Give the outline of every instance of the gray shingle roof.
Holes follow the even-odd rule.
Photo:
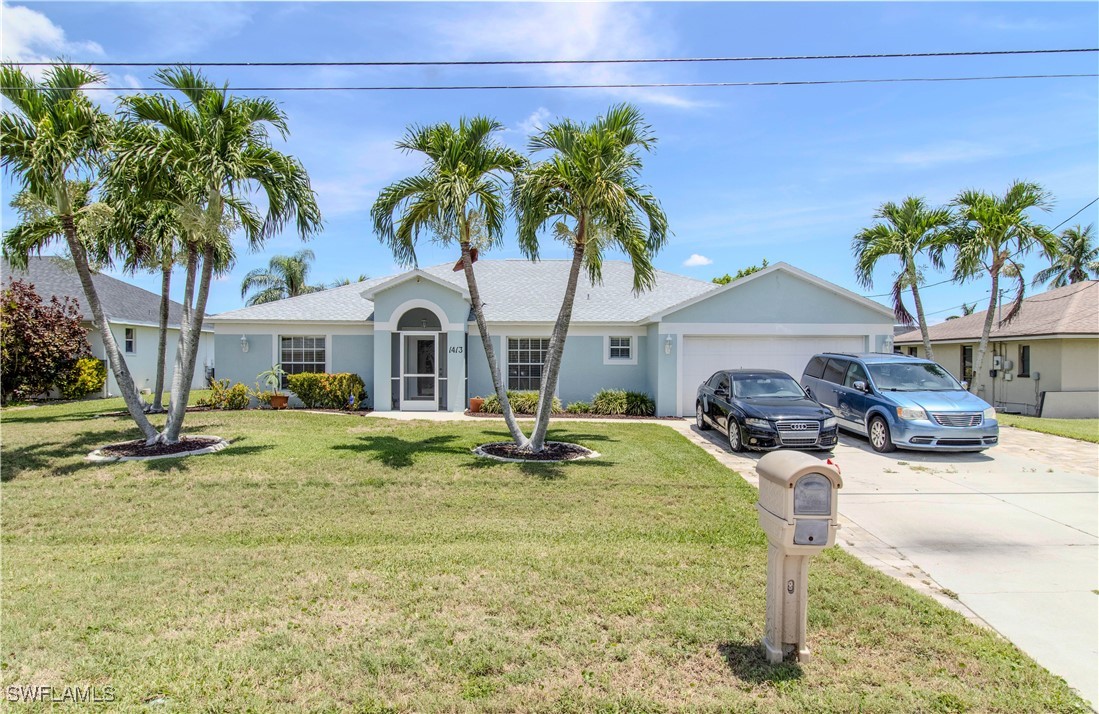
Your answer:
[[[1025,299],[1017,317],[1010,323],[1000,326],[993,322],[990,338],[996,338],[1065,335],[1099,335],[1099,281],[1087,281],[1059,288]],[[928,328],[931,341],[980,340],[987,310],[939,323]],[[917,329],[894,338],[897,344],[922,342],[921,332]]]
[[[524,260],[483,260],[476,263],[476,272],[487,319],[493,322],[552,322],[556,319],[564,293],[570,262],[563,260],[548,260],[535,263]],[[591,285],[584,273],[580,277],[572,322],[634,322],[691,298],[716,289],[718,285],[667,272],[657,270],[657,284],[654,289],[635,296],[632,291],[632,268],[624,261],[607,261],[603,267],[603,284]],[[373,304],[361,296],[363,292],[392,278],[388,276],[355,284],[215,315],[212,321],[341,321],[356,322],[372,319]],[[452,271],[452,263],[423,268],[424,272],[459,287],[465,287],[464,273]]]
[[[30,256],[26,271],[13,269],[6,259],[2,261],[3,283],[19,279],[33,284],[38,294],[48,300],[50,296],[75,298],[84,320],[92,321],[91,314],[75,267],[71,260],[53,256]],[[101,273],[93,273],[93,282],[108,321],[120,323],[158,325],[161,304],[159,295]],[[182,304],[171,300],[169,310],[169,324],[179,326],[182,316]]]

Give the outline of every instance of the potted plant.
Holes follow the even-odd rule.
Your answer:
[[[281,392],[282,381],[286,374],[279,364],[274,364],[272,368],[257,375],[257,380],[265,385],[270,389],[269,402],[270,406],[275,409],[283,409],[287,407],[289,396]],[[257,397],[261,395],[268,396],[267,392],[258,392]]]
[[[484,398],[480,397],[471,397],[469,400],[469,411],[472,413],[476,413],[480,412],[482,407],[484,403]]]

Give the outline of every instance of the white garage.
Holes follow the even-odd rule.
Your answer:
[[[734,337],[718,336],[684,336],[683,341],[683,379],[680,410],[684,416],[694,413],[695,394],[698,386],[715,372],[724,369],[750,368],[782,370],[799,380],[806,364],[815,353],[828,351],[851,352],[864,352],[868,350],[866,335],[838,336],[805,336]]]

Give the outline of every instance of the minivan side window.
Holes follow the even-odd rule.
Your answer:
[[[804,371],[804,376],[815,378],[821,378],[824,371],[826,362],[825,358],[819,356],[815,356],[808,363]]]
[[[869,380],[865,370],[862,365],[853,361],[848,369],[843,383],[845,387],[854,388],[855,381],[861,381],[869,385]]]
[[[849,363],[845,360],[829,359],[823,374],[823,380],[837,384],[842,384]]]

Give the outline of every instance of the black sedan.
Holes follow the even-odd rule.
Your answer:
[[[698,388],[696,406],[696,424],[701,431],[714,427],[727,434],[730,451],[739,452],[745,449],[768,450],[783,448],[830,450],[836,445],[838,437],[838,423],[831,411],[808,396],[796,380],[782,371],[738,369],[717,372]]]

